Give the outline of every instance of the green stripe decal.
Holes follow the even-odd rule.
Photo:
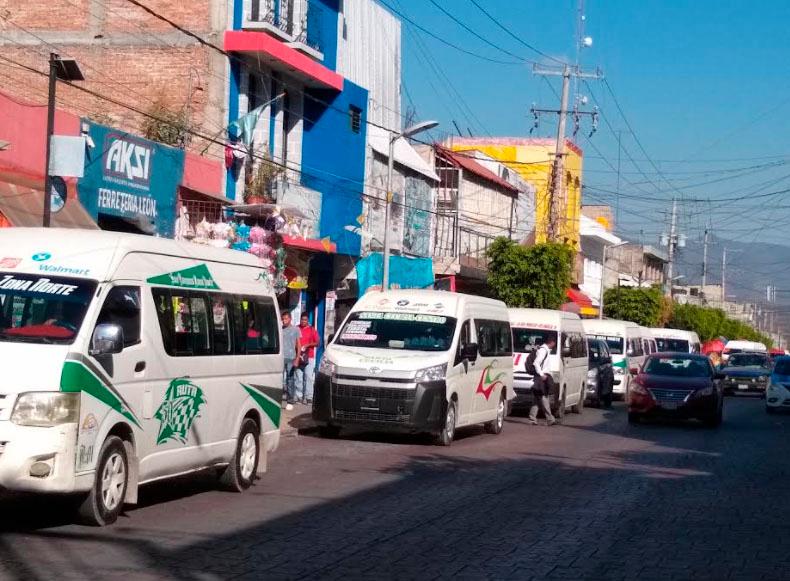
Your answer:
[[[64,364],[61,379],[61,392],[77,392],[84,391],[101,401],[131,421],[138,427],[142,427],[133,412],[125,405],[120,397],[114,393],[113,389],[102,382],[99,378],[80,362],[66,360]]]
[[[617,361],[613,363],[613,366],[616,367],[620,367],[625,368],[626,366],[626,362],[623,358],[623,360]]]
[[[270,419],[277,428],[279,429],[282,410],[281,404],[275,401],[270,397],[264,393],[246,384],[241,384],[242,386]]]

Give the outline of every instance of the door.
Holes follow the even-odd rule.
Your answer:
[[[477,360],[471,361],[463,357],[463,351],[467,345],[474,342],[473,330],[471,320],[468,319],[462,323],[459,333],[459,339],[456,352],[454,356],[452,378],[448,372],[447,397],[448,401],[454,391],[457,395],[458,405],[457,413],[458,413],[457,425],[465,425],[471,423],[473,413],[474,395],[476,384],[479,354]]]
[[[587,342],[581,330],[573,330],[568,332],[570,347],[570,356],[565,363],[565,380],[568,390],[568,394],[566,402],[569,405],[576,405],[584,398],[586,379],[588,368],[588,363]]]
[[[496,417],[496,412],[502,390],[507,388],[508,371],[512,371],[512,337],[508,322],[491,319],[475,319],[474,321],[480,356],[478,367],[477,385],[475,389],[473,410],[476,422],[490,421]]]

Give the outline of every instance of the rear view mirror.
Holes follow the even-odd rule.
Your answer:
[[[477,343],[467,343],[462,347],[461,354],[461,359],[466,359],[470,361],[476,361],[478,354],[478,347]]]
[[[90,355],[94,356],[120,353],[123,349],[124,339],[123,329],[117,324],[102,323],[95,327],[91,342]]]

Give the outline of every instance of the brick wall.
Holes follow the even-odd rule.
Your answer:
[[[86,78],[81,86],[147,113],[153,112],[159,104],[172,111],[187,111],[193,130],[208,136],[215,136],[225,124],[225,58],[125,0],[26,0],[6,3],[7,20],[0,35],[0,55],[46,72],[49,51],[77,59]],[[220,43],[228,3],[221,0],[146,0],[147,5],[182,26],[215,43]],[[58,106],[68,111],[133,132],[140,133],[146,116],[60,84],[58,88]],[[0,60],[0,76],[3,80],[2,90],[31,102],[46,103],[47,79]],[[200,152],[207,145],[203,139],[193,137],[188,148]],[[218,159],[222,157],[222,148],[214,145],[207,154]]]

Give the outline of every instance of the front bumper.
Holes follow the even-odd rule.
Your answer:
[[[722,381],[722,387],[725,391],[732,392],[742,392],[746,393],[751,392],[757,392],[762,393],[766,391],[768,384],[767,379],[751,378],[746,378],[728,377]]]
[[[439,432],[444,425],[447,404],[446,385],[444,381],[438,381],[419,383],[413,388],[373,387],[358,385],[339,384],[323,373],[318,373],[315,380],[312,417],[317,422],[339,426],[357,426],[386,431],[425,432]]]
[[[649,417],[667,417],[683,419],[695,418],[700,419],[705,419],[717,413],[719,404],[717,395],[699,396],[691,395],[684,401],[666,401],[649,396],[639,395],[632,392],[628,406],[628,412],[637,413]]]
[[[77,424],[66,424],[50,428],[17,426],[9,421],[0,421],[0,486],[9,490],[66,493],[89,489],[93,481],[92,473],[75,476]],[[51,472],[45,477],[30,476],[31,465],[41,461],[51,466]]]

